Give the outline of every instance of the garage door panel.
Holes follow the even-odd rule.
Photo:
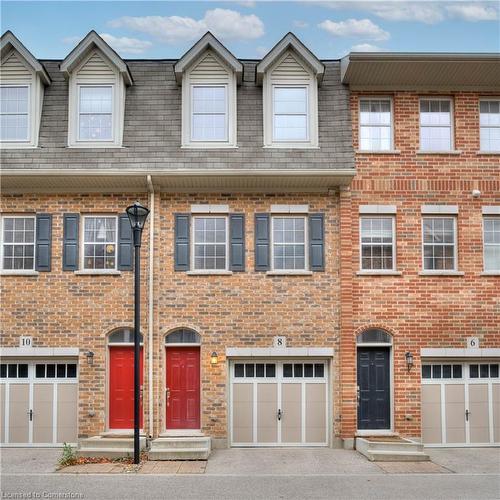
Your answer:
[[[324,443],[327,441],[326,436],[326,395],[325,384],[320,384],[308,383],[306,386],[306,407],[305,430],[306,434],[305,439],[307,443]]]
[[[435,444],[442,443],[441,396],[441,386],[436,384],[437,385],[422,385],[422,438],[424,443],[429,444]]]
[[[493,425],[494,443],[500,443],[500,384],[492,384],[493,413]]]
[[[278,441],[277,426],[277,411],[278,405],[277,388],[277,384],[271,383],[263,383],[257,385],[257,441],[261,443],[275,443]]]
[[[5,402],[6,388],[5,384],[0,384],[0,443],[6,442],[5,441],[5,437],[4,433],[5,427]]]
[[[465,421],[464,417],[465,411],[465,392],[463,384],[450,384],[445,386],[445,408],[446,430],[447,443],[465,443],[466,439],[465,428]]]
[[[29,443],[29,419],[28,415],[29,409],[29,384],[10,384],[9,391],[9,443]]]
[[[57,403],[57,442],[62,443],[72,443],[77,441],[77,411],[78,389],[77,384],[58,384]]]
[[[487,384],[471,384],[469,387],[469,406],[470,414],[469,419],[470,437],[470,441],[474,443],[487,443],[490,441],[489,434],[489,405],[488,388]]]
[[[300,443],[302,440],[302,384],[284,383],[282,385],[282,406],[283,416],[281,422],[281,439],[283,443]]]
[[[232,388],[233,402],[232,400],[233,424],[233,442],[240,443],[253,443],[253,384],[241,384],[235,383]]]
[[[33,415],[33,443],[52,443],[53,439],[53,398],[54,388],[53,384],[34,384],[33,389],[33,406],[34,410]]]

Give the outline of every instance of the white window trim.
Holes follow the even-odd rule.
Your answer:
[[[121,148],[123,139],[125,102],[125,84],[122,76],[112,63],[109,64],[113,72],[113,76],[94,77],[90,80],[86,78],[79,78],[79,72],[92,57],[95,51],[91,51],[83,61],[72,72],[69,79],[68,120],[68,148]],[[112,140],[79,140],[79,126],[80,86],[98,87],[105,86],[111,86],[113,99],[112,112]]]
[[[227,214],[221,214],[202,214],[192,215],[192,220],[190,226],[190,271],[187,272],[192,275],[199,274],[219,274],[221,275],[232,274],[230,270],[230,257],[229,253],[230,249],[229,226],[229,218]],[[195,239],[195,219],[199,218],[205,219],[208,218],[222,218],[225,222],[225,230],[226,240],[225,244],[226,248],[225,266],[224,269],[199,269],[195,268],[195,248],[196,244]]]
[[[36,229],[37,231],[36,222],[36,214],[15,214],[11,215],[6,213],[0,215],[0,275],[38,275],[38,271],[36,271]],[[34,248],[33,257],[33,269],[4,269],[4,218],[30,218],[34,219],[34,239],[33,244]]]
[[[114,141],[115,134],[114,115],[115,92],[115,88],[114,84],[82,84],[77,84],[77,90],[78,94],[77,101],[77,114],[76,139],[78,143],[109,143]],[[81,113],[80,109],[81,103],[81,88],[101,88],[103,87],[111,88],[112,111],[111,112],[111,139],[80,139],[80,125]]]
[[[308,149],[319,149],[318,128],[318,81],[313,73],[303,66],[309,74],[308,78],[289,80],[281,78],[272,77],[273,70],[280,65],[289,54],[288,49],[265,73],[263,79],[263,133],[264,131],[263,144],[263,148]],[[296,141],[278,142],[273,140],[274,136],[274,86],[291,87],[302,87],[306,86],[308,90],[308,135],[309,139],[306,141]]]
[[[498,96],[485,97],[487,96],[480,98],[478,103],[479,113],[479,153],[490,154],[499,154],[500,150],[495,150],[483,149],[481,144],[481,140],[480,133],[482,126],[481,128],[480,119],[481,113],[480,108],[480,104],[485,101],[488,102],[495,101],[499,102],[499,106],[500,104],[500,97]],[[500,128],[500,125],[496,126],[491,127],[491,126],[484,128]]]
[[[419,121],[419,149],[418,153],[429,154],[438,153],[456,153],[455,148],[455,137],[454,114],[454,103],[452,97],[444,96],[433,96],[431,97],[421,96],[418,101]],[[422,148],[422,136],[421,113],[421,105],[422,101],[448,101],[450,104],[450,148],[441,150],[427,150]],[[433,128],[428,126],[425,128]]]
[[[394,127],[395,124],[394,119],[394,100],[393,96],[381,95],[382,96],[371,95],[369,96],[360,96],[358,99],[358,153],[381,153],[388,154],[396,152],[395,148]],[[362,127],[361,120],[361,101],[370,101],[372,100],[382,100],[389,101],[390,105],[390,148],[386,150],[384,149],[361,149],[361,131]]]
[[[396,257],[396,226],[395,215],[391,214],[384,215],[380,214],[370,215],[372,214],[361,214],[359,217],[359,273],[382,274],[386,274],[390,273],[397,272]],[[390,218],[392,227],[392,268],[388,269],[364,269],[362,265],[362,250],[363,246],[362,239],[362,218],[379,219],[385,219]],[[380,246],[384,245],[381,242]]]
[[[225,83],[216,84],[218,83],[203,83],[191,83],[190,88],[190,136],[189,140],[191,144],[204,144],[208,143],[213,144],[227,144],[229,141],[229,96],[228,85]],[[194,87],[206,88],[224,88],[225,92],[225,118],[224,122],[225,134],[225,138],[210,141],[193,139],[194,117]]]
[[[500,247],[500,244],[485,243],[484,237],[485,235],[485,224],[484,224],[486,220],[496,220],[500,221],[500,217],[498,216],[493,215],[487,216],[489,215],[483,215],[482,227],[483,249],[483,272],[488,273],[496,273],[494,274],[500,273],[500,268],[496,269],[486,269],[486,260],[485,255],[486,247],[489,246],[496,246]]]
[[[272,84],[272,140],[273,144],[310,144],[310,130],[311,126],[310,111],[310,95],[309,84]],[[290,88],[305,89],[306,105],[306,138],[301,140],[279,140],[275,138],[276,132],[276,116],[277,114],[275,109],[276,101],[276,90],[279,89],[291,89]]]
[[[270,241],[271,248],[270,249],[270,271],[266,274],[296,274],[301,275],[310,272],[309,259],[309,227],[307,214],[271,214]],[[304,254],[304,269],[276,269],[274,266],[274,222],[276,218],[304,218],[304,247],[305,245]]]
[[[119,248],[118,241],[119,223],[118,216],[114,214],[104,214],[100,213],[96,214],[86,213],[88,214],[82,214],[82,222],[80,225],[80,240],[79,257],[80,263],[79,270],[75,271],[75,274],[87,274],[91,275],[104,274],[121,274],[118,268],[118,256]],[[100,244],[98,243],[85,242],[85,218],[114,218],[116,222],[115,241],[115,264],[114,268],[102,268],[104,269],[88,268],[85,267],[85,257],[84,252],[86,243],[91,244]]]
[[[458,272],[458,248],[457,225],[457,215],[422,215],[421,218],[421,269],[422,273],[427,274],[432,274],[441,275],[452,274]],[[454,252],[453,253],[454,261],[454,265],[453,269],[444,269],[440,270],[432,269],[425,269],[425,262],[424,249],[425,245],[424,240],[424,219],[428,218],[433,219],[453,219],[454,240],[453,243]],[[450,246],[447,243],[446,246]]]

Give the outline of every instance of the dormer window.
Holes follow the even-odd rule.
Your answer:
[[[237,135],[236,124],[237,118],[236,101],[237,85],[241,82],[242,70],[242,65],[214,36],[207,32],[177,63],[174,68],[177,81],[182,87],[182,148],[234,148],[237,144]]]
[[[68,146],[81,148],[118,147],[122,146],[126,86],[132,84],[132,78],[124,61],[94,32],[90,32],[66,58],[61,65],[61,70],[69,80],[68,139]]]
[[[1,149],[10,148],[36,148],[38,144],[39,129],[44,90],[44,86],[50,84],[50,79],[44,68],[9,30],[1,38],[0,104],[0,145]]]
[[[319,146],[318,133],[318,85],[322,78],[324,71],[324,66],[293,34],[289,33],[264,57],[257,67],[257,81],[263,85],[263,97],[264,147],[277,148],[315,148]]]

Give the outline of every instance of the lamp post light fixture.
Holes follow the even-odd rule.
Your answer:
[[[133,231],[134,259],[134,463],[139,465],[140,459],[140,439],[139,435],[140,419],[140,315],[140,252],[142,232],[150,210],[136,201],[133,205],[129,206],[126,210]]]
[[[87,364],[89,365],[93,365],[94,353],[94,352],[90,351],[85,352],[85,355],[87,359]]]
[[[213,351],[211,355],[210,360],[211,365],[216,365],[218,362],[218,356],[217,352]]]
[[[405,358],[408,372],[410,372],[410,371],[413,366],[414,362],[412,353],[408,351],[408,352],[405,353]]]

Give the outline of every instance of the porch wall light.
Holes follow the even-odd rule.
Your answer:
[[[94,353],[94,352],[90,351],[85,352],[85,355],[87,359],[87,364],[89,365],[93,365]]]
[[[218,356],[217,352],[213,351],[210,358],[210,363],[211,365],[215,365],[218,364]]]
[[[410,372],[410,371],[414,364],[413,354],[409,351],[405,353],[405,358],[408,372]]]

